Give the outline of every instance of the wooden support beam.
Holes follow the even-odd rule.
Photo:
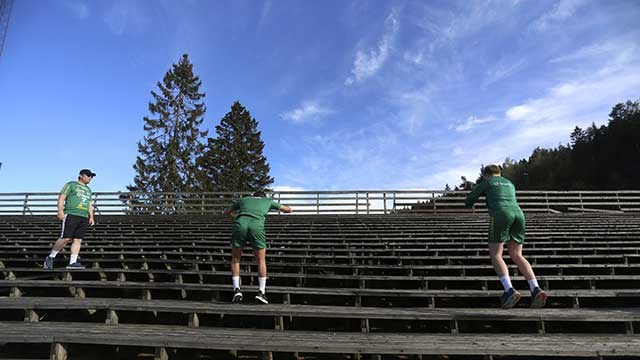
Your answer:
[[[25,311],[24,322],[37,322],[39,321],[39,317],[35,310],[31,309],[26,309]]]
[[[361,319],[361,332],[365,333],[369,333],[370,332],[369,319]]]
[[[52,360],[67,360],[68,356],[68,353],[66,348],[63,344],[59,343],[52,343],[50,349],[50,355],[49,359]]]
[[[190,313],[189,315],[189,319],[188,326],[194,328],[199,327],[199,318],[197,314],[198,313]]]
[[[276,316],[275,319],[275,330],[284,331],[284,320],[283,316]]]
[[[459,333],[459,325],[457,320],[453,319],[450,322],[450,324],[451,334],[454,335]]]
[[[182,274],[178,274],[177,273],[175,282],[178,284],[183,284],[183,279]],[[182,300],[187,298],[187,294],[186,290],[182,289],[180,291]]]
[[[108,278],[105,272],[98,272],[98,274],[101,282],[102,281],[108,281]],[[98,261],[96,261],[95,263],[94,261],[92,268],[95,269],[101,269],[101,268]]]
[[[108,325],[118,325],[119,322],[119,318],[116,312],[117,311],[111,310],[113,309],[108,309],[107,311],[107,315],[105,323]]]
[[[154,360],[168,360],[169,358],[168,352],[167,352],[166,348],[162,347],[156,347],[155,350]]]

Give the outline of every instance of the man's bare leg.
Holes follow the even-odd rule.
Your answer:
[[[71,240],[70,238],[66,238],[62,239],[57,239],[50,253],[46,258],[44,262],[43,267],[45,269],[53,269],[53,260],[57,255]]]
[[[232,248],[231,270],[232,278],[232,282],[234,293],[232,302],[236,303],[242,301],[242,294],[240,291],[240,265],[242,253],[242,248]]]
[[[502,256],[504,245],[501,241],[500,243],[489,243],[489,251],[492,264],[496,273],[499,277],[505,293],[501,298],[501,306],[506,309],[511,308],[518,302],[521,296],[519,292],[515,291],[513,288],[506,264],[503,259]]]
[[[266,249],[255,249],[254,254],[258,267],[259,292],[256,299],[266,304],[268,301],[265,295],[266,291],[267,272],[266,257]]]
[[[73,239],[73,242],[71,248],[71,252],[69,264],[72,264],[77,262],[78,256],[80,251],[82,240],[83,239]]]

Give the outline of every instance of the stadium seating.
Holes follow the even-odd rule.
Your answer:
[[[526,253],[541,283],[552,295],[545,309],[529,309],[527,284],[508,259],[515,286],[525,295],[518,307],[507,311],[497,308],[502,289],[490,264],[486,246],[487,214],[441,214],[269,216],[267,222],[269,279],[267,293],[271,304],[261,305],[251,301],[257,288],[256,268],[249,248],[243,258],[242,279],[245,304],[231,304],[229,261],[230,221],[215,216],[101,216],[86,238],[80,256],[86,270],[67,271],[68,248],[57,256],[54,270],[43,270],[42,263],[60,232],[59,222],[50,216],[0,216],[0,358],[49,359],[295,359],[436,359],[639,358],[640,350],[640,217],[634,214],[577,213],[528,215]]]

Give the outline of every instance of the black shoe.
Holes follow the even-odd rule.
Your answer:
[[[85,269],[85,268],[79,261],[75,261],[77,262],[70,264],[65,268],[71,270],[76,270]]]
[[[50,270],[54,268],[54,258],[50,256],[47,256],[45,260],[43,265],[43,269],[45,269]]]
[[[537,286],[532,293],[532,298],[530,306],[532,308],[541,308],[545,306],[546,305],[546,301],[548,297],[548,293],[547,293]]]
[[[235,288],[234,290],[234,294],[232,299],[232,303],[239,303],[243,300],[243,296],[239,288]]]
[[[501,307],[504,309],[508,309],[512,308],[517,304],[521,297],[521,295],[519,292],[512,288],[509,289],[509,290],[505,292],[501,298]]]
[[[264,292],[260,291],[258,291],[258,293],[255,297],[255,299],[259,301],[264,304],[268,304],[269,303],[267,298]]]

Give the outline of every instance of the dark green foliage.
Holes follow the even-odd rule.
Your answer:
[[[242,105],[237,101],[231,106],[231,111],[224,116],[216,127],[216,138],[208,138],[204,154],[198,161],[200,171],[199,180],[201,189],[207,191],[220,191],[245,192],[265,189],[275,181],[269,175],[270,168],[266,158],[263,153],[264,143],[261,138],[261,133],[258,129],[258,123]]]
[[[133,166],[136,172],[133,185],[127,186],[129,191],[142,192],[187,192],[197,190],[196,176],[197,172],[196,160],[204,148],[203,141],[208,132],[200,130],[206,108],[201,99],[206,95],[200,92],[201,81],[193,72],[193,66],[186,55],[164,75],[162,82],[157,82],[158,92],[150,91],[153,98],[148,107],[151,116],[144,116],[144,139],[138,143],[139,154]],[[158,196],[136,196],[130,200],[132,204],[161,205],[169,199],[159,200]],[[158,207],[158,211],[170,212],[173,210]]]
[[[551,149],[536,148],[528,160],[523,159],[517,162],[507,158],[503,166],[503,175],[513,181],[518,189],[549,190],[591,190],[640,189],[640,101],[628,101],[614,106],[611,112],[608,125],[598,127],[594,124],[584,130],[576,126],[570,137],[572,143]]]

